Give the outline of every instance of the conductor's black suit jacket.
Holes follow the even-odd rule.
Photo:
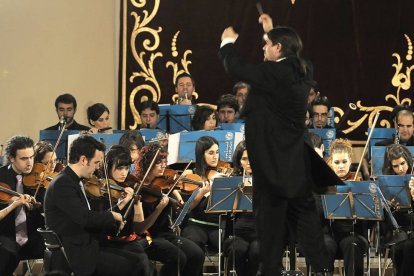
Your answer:
[[[115,220],[110,212],[98,212],[89,210],[86,199],[81,189],[80,183],[80,179],[70,167],[68,166],[52,181],[47,190],[45,198],[45,221],[47,226],[58,234],[62,241],[72,269],[76,275],[88,275],[92,274],[96,266],[99,249],[98,241],[94,237],[93,233],[105,228],[109,229],[115,225]]]
[[[321,186],[342,184],[334,173],[316,153],[307,141],[307,131],[305,124],[307,100],[310,87],[307,83],[306,77],[300,75],[293,61],[289,57],[278,62],[272,61],[266,61],[257,65],[246,64],[241,61],[232,42],[223,46],[219,52],[219,56],[223,62],[227,72],[238,80],[251,84],[252,88],[247,98],[244,108],[246,142],[250,161],[254,173],[255,183],[255,192],[259,191],[264,194],[286,198],[295,198],[309,195],[314,184]]]

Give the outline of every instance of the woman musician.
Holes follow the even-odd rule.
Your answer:
[[[177,275],[179,269],[180,275],[187,276],[201,275],[204,261],[204,253],[194,242],[184,237],[177,236],[170,227],[174,213],[174,208],[169,197],[163,195],[162,199],[156,202],[143,202],[142,205],[144,213],[142,224],[142,230],[148,230],[152,238],[152,244],[145,250],[150,259],[162,261],[163,265],[160,271],[160,275]],[[143,179],[148,169],[148,174],[143,183],[145,187],[151,188],[157,177],[162,177],[167,164],[167,151],[159,145],[155,144],[148,144],[141,149],[139,160],[139,167],[140,171],[139,178]],[[154,166],[150,166],[155,157]]]

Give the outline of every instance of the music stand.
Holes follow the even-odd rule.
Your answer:
[[[411,198],[408,186],[408,182],[411,180],[411,175],[380,175],[377,180],[380,188],[386,200],[392,202],[398,203],[399,208],[404,209],[411,209]]]
[[[379,189],[375,182],[365,181],[354,181],[352,182],[347,182],[347,186],[337,187],[339,191],[335,194],[330,194],[322,195],[322,202],[324,213],[326,219],[347,219],[353,221],[352,228],[352,234],[355,239],[354,227],[357,220],[369,220],[378,221],[383,220],[384,215],[381,197],[379,193]],[[355,255],[353,250],[352,263],[355,264]]]
[[[220,177],[213,179],[209,199],[207,204],[206,213],[224,213],[231,212],[231,216],[233,223],[233,261],[232,270],[230,271],[230,275],[236,275],[235,266],[235,251],[234,244],[236,235],[234,225],[235,217],[235,213],[246,212],[252,212],[252,183],[251,178],[248,178],[240,176],[234,177],[226,177],[220,178]],[[221,275],[221,230],[220,228],[219,251],[219,271],[218,275]]]

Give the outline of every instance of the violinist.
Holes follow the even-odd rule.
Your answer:
[[[130,258],[135,259],[140,268],[139,271],[139,275],[148,276],[152,274],[152,268],[143,247],[139,241],[142,237],[135,230],[134,224],[140,222],[137,218],[141,218],[143,215],[141,202],[137,200],[131,212],[126,215],[124,228],[118,234],[106,235],[102,241],[101,244],[106,247],[118,249],[129,252],[131,256]],[[125,216],[128,205],[133,198],[134,191],[133,187],[129,187],[130,184],[125,181],[129,173],[129,167],[131,163],[131,159],[129,150],[123,146],[119,145],[113,145],[106,155],[107,169],[107,175],[109,182],[113,181],[118,185],[124,187],[125,193],[117,199],[114,197],[112,204],[113,211],[118,212]],[[91,200],[91,207],[94,210],[98,209],[103,210],[108,210],[111,206],[106,195],[104,197],[97,200]],[[105,171],[101,175],[105,176]],[[100,202],[103,206],[98,206]],[[146,241],[145,236],[142,240]]]
[[[130,256],[122,250],[115,250],[99,246],[96,234],[104,230],[111,231],[115,229],[123,230],[124,222],[121,214],[113,211],[96,212],[91,210],[81,179],[91,177],[102,161],[105,148],[104,144],[87,135],[82,135],[72,142],[69,152],[69,165],[52,181],[47,190],[44,204],[46,225],[59,236],[63,244],[71,267],[75,275],[138,275],[138,266]]]
[[[353,226],[352,220],[336,220],[330,223],[325,220],[323,223],[328,227],[328,233],[325,233],[325,243],[329,252],[333,252],[334,255],[343,255],[345,271],[346,275],[363,275],[364,271],[363,267],[364,261],[364,255],[368,248],[367,231],[367,227],[366,223],[359,221]],[[350,171],[352,156],[352,144],[346,139],[335,139],[330,146],[330,156],[327,161],[337,176],[342,180],[354,181],[355,173]],[[353,228],[355,229],[355,234],[352,236]],[[357,177],[357,180],[361,180],[361,177]]]
[[[106,134],[112,134],[112,128],[110,125],[110,113],[108,107],[101,103],[97,103],[87,108],[87,114],[88,122],[91,127],[89,131],[89,133],[95,134],[99,133]]]
[[[178,268],[183,276],[189,276],[200,275],[202,271],[204,260],[204,253],[194,242],[184,237],[180,237],[175,234],[170,227],[173,217],[174,209],[168,197],[164,196],[161,200],[154,203],[143,201],[143,207],[145,219],[141,225],[137,224],[140,228],[139,233],[148,230],[152,237],[152,243],[146,250],[150,259],[162,261],[163,265],[160,271],[160,275],[177,275]],[[147,187],[152,187],[151,183],[158,177],[162,177],[167,164],[167,151],[156,144],[148,144],[141,149],[139,162],[140,176],[141,180],[149,169],[148,175],[143,184]],[[159,153],[155,159],[154,164],[151,168],[151,163],[159,149]]]
[[[37,233],[36,228],[44,226],[44,220],[40,212],[41,208],[32,208],[32,204],[37,202],[28,193],[27,188],[23,186],[22,179],[24,174],[30,173],[33,167],[34,150],[33,147],[34,143],[31,138],[24,136],[14,136],[8,140],[5,151],[9,164],[0,168],[0,182],[8,185],[10,190],[14,191],[21,194],[18,198],[13,197],[7,202],[0,202],[1,217],[0,224],[0,275],[11,275],[16,268],[20,260],[25,259],[36,259],[43,258],[44,244],[42,237]]]
[[[210,245],[213,250],[217,250],[219,242],[219,230],[218,226],[219,218],[219,214],[209,214],[205,213],[207,205],[212,179],[217,176],[222,176],[216,170],[219,160],[219,143],[214,137],[208,136],[202,136],[197,140],[195,148],[195,155],[196,159],[195,164],[195,173],[202,177],[206,184],[200,189],[193,202],[190,208],[189,219],[183,230],[183,236],[195,242],[201,249],[205,249],[206,245]]]
[[[224,241],[223,247],[225,256],[229,257],[227,267],[232,268],[233,249],[235,254],[235,267],[238,276],[256,276],[259,265],[259,250],[256,232],[254,213],[250,212],[236,214],[234,225],[235,238],[229,238]],[[234,152],[233,157],[234,175],[239,176],[243,176],[250,178],[252,175],[252,171],[249,160],[245,141],[241,141],[237,146]]]
[[[386,147],[384,157],[384,162],[382,172],[385,175],[403,175],[412,173],[413,158],[409,150],[403,144],[392,144]],[[414,259],[414,240],[408,239],[402,242],[396,244],[391,249],[391,257],[397,273],[396,275],[411,275],[414,270],[414,264],[412,260]],[[406,239],[407,231],[412,233],[412,211],[399,209],[398,202],[396,207],[393,201],[391,204],[396,211],[392,213],[400,228],[398,234],[400,238],[404,234]],[[384,236],[381,240],[387,243],[391,242],[394,237],[393,232],[394,228],[388,216],[385,216],[385,221],[381,222],[381,229]],[[414,184],[414,180],[411,179],[408,187],[413,188]]]
[[[140,132],[135,130],[129,130],[122,135],[119,141],[119,145],[121,145],[129,149],[132,161],[132,163],[130,167],[130,173],[137,177],[139,173],[139,165],[138,167],[139,155],[140,151],[145,144],[145,143],[142,136]]]

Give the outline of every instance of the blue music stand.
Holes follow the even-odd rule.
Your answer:
[[[151,143],[153,140],[157,140],[165,137],[165,132],[159,129],[140,129],[139,131],[143,137],[145,142],[145,144]]]
[[[322,202],[324,213],[326,219],[341,219],[364,220],[372,220],[376,221],[383,220],[383,210],[380,197],[377,190],[377,184],[373,181],[351,181],[342,186],[337,186],[337,194],[330,194],[322,195]]]
[[[238,132],[221,130],[217,130],[215,131],[198,131],[186,132],[180,133],[180,139],[178,153],[178,162],[187,162],[191,160],[195,160],[195,146],[198,139],[203,136],[210,136],[215,138],[218,140],[219,144],[220,160],[228,161],[232,161],[233,153],[237,142],[236,137]]]
[[[170,107],[170,105],[168,104],[159,104],[160,113],[159,116],[159,120],[157,124],[157,127],[165,132],[169,132],[169,123],[168,114]]]
[[[252,185],[246,186],[243,183],[243,177],[239,176],[235,177],[216,177],[213,181],[207,206],[205,213],[230,212],[252,212]]]
[[[171,105],[168,110],[169,128],[170,133],[177,133],[183,131],[183,130],[190,131],[192,130],[191,123],[192,118],[195,112],[196,106],[194,105]]]
[[[98,141],[103,142],[101,143],[105,144],[106,150],[107,153],[113,145],[118,145],[120,139],[123,134],[121,133],[115,133],[113,134],[87,134],[92,137]],[[70,146],[71,142],[79,136],[80,135],[70,135],[68,138],[68,146]]]
[[[60,142],[56,149],[56,157],[59,159],[66,159],[67,155],[68,147],[68,136],[71,135],[75,134],[79,134],[80,130],[65,130],[62,135]],[[55,145],[60,134],[60,130],[40,130],[39,136],[39,140],[41,141],[45,141],[53,145],[54,146]]]
[[[396,132],[394,128],[374,128],[369,144],[369,153],[371,153],[371,150],[373,146],[375,146],[376,143],[382,140],[387,139],[393,138]],[[371,130],[371,128],[368,128],[368,132],[367,133],[369,134]]]
[[[325,155],[328,156],[330,155],[329,148],[330,148],[330,144],[336,139],[336,129],[334,128],[326,128],[321,129],[317,128],[311,128],[313,129],[309,129],[309,131],[318,135],[322,138],[322,143],[323,141]]]
[[[371,160],[372,170],[371,175],[373,176],[377,176],[382,175],[382,169],[384,161],[384,156],[386,148],[385,146],[373,146],[371,149]],[[414,155],[414,146],[408,146],[407,149],[412,153],[410,154]]]
[[[384,196],[387,201],[394,201],[399,204],[399,207],[403,209],[411,209],[411,198],[409,189],[408,184],[411,178],[411,175],[401,175],[403,176],[395,175],[387,175],[389,176],[379,175],[377,181]]]
[[[243,123],[222,123],[218,125],[220,126],[221,130],[231,130],[243,133],[244,135],[245,131],[245,124]]]

